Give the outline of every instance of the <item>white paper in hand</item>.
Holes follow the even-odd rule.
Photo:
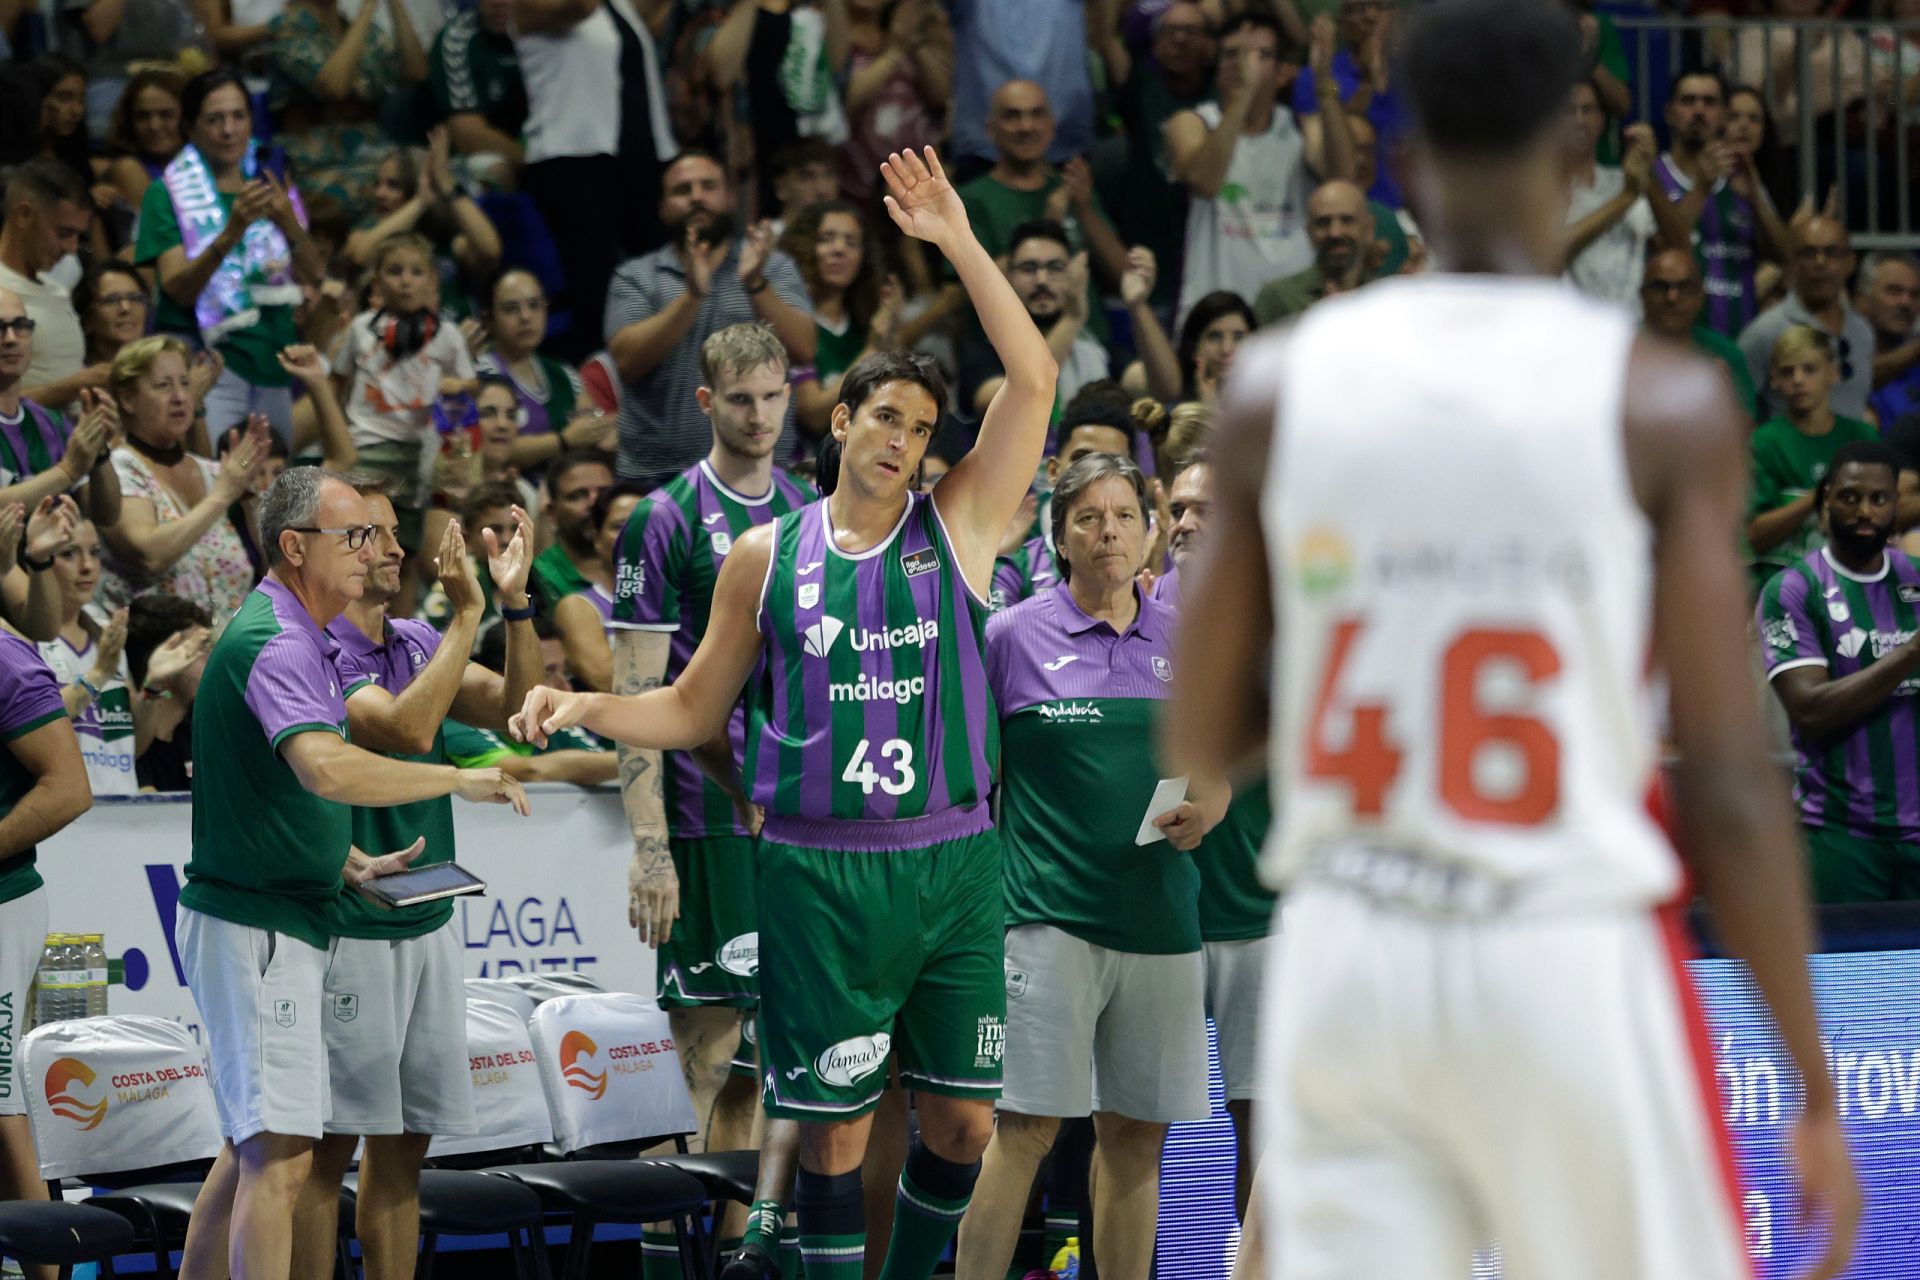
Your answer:
[[[1167,839],[1164,831],[1154,826],[1154,822],[1172,811],[1185,801],[1189,781],[1187,777],[1159,780],[1136,838],[1136,845],[1142,846]]]

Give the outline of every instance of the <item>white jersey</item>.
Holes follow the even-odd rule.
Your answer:
[[[1276,388],[1278,423],[1261,507],[1276,604],[1272,777],[1280,823],[1266,857],[1270,880],[1325,876],[1433,897],[1488,894],[1512,909],[1641,906],[1671,897],[1679,885],[1679,863],[1646,808],[1658,749],[1648,672],[1651,629],[1651,527],[1632,496],[1621,416],[1633,318],[1550,280],[1444,275],[1389,280],[1315,306],[1282,341],[1241,353],[1257,386]]]

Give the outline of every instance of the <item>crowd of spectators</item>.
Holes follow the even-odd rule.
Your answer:
[[[12,541],[0,604],[68,682],[63,696],[138,766],[95,777],[98,790],[185,784],[177,742],[190,727],[192,660],[263,573],[253,506],[290,459],[377,472],[391,487],[409,556],[397,608],[445,626],[451,612],[427,556],[449,519],[508,532],[514,504],[536,515],[542,551],[533,576],[543,624],[574,682],[606,687],[610,544],[625,509],[706,452],[698,351],[710,334],[741,321],[770,325],[793,364],[779,463],[806,474],[849,366],[873,351],[918,349],[946,366],[954,391],[925,483],[962,454],[1003,373],[956,284],[879,210],[875,167],[890,150],[932,143],[949,158],[974,228],[1047,338],[1060,368],[1055,440],[1088,423],[1113,428],[1151,477],[1196,449],[1240,343],[1334,296],[1428,268],[1416,207],[1397,159],[1408,119],[1390,72],[1397,5],[1379,0],[78,0],[43,10],[0,6],[0,532]],[[1828,538],[1814,492],[1843,445],[1884,440],[1899,461],[1894,540],[1920,525],[1920,263],[1903,251],[1854,252],[1861,228],[1889,224],[1859,188],[1863,163],[1882,161],[1881,206],[1909,136],[1897,109],[1920,96],[1920,5],[1753,0],[1721,26],[1671,31],[1670,74],[1631,54],[1614,15],[1580,0],[1590,73],[1570,96],[1566,274],[1571,286],[1640,314],[1646,331],[1719,359],[1754,424],[1750,547],[1756,593]],[[1039,520],[1007,533],[1013,582],[1051,555]],[[1866,104],[1875,127],[1830,127]]]

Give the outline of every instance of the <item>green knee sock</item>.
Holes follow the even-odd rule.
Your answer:
[[[740,1244],[755,1244],[770,1253],[775,1251],[781,1236],[785,1214],[781,1203],[775,1199],[756,1200],[749,1209],[745,1232]]]
[[[681,1280],[683,1273],[676,1237],[672,1229],[662,1230],[649,1226],[643,1228],[641,1242],[642,1274],[643,1280]]]
[[[795,1179],[795,1200],[800,1254],[808,1280],[861,1280],[865,1253],[864,1213],[860,1171],[832,1176],[812,1173],[802,1167]]]
[[[916,1143],[899,1180],[893,1236],[879,1280],[927,1280],[947,1250],[969,1203],[980,1164],[961,1165],[942,1158]]]
[[[800,1250],[800,1240],[797,1227],[788,1223],[782,1226],[778,1242],[778,1254],[782,1280],[801,1280],[807,1274]]]

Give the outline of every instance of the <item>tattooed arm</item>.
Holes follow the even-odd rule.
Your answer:
[[[620,744],[617,753],[623,801],[634,839],[634,851],[629,874],[629,920],[642,942],[658,947],[667,941],[678,916],[679,885],[670,850],[663,793],[661,751]],[[671,632],[622,629],[614,633],[612,692],[619,696],[633,696],[659,687],[664,681]]]

